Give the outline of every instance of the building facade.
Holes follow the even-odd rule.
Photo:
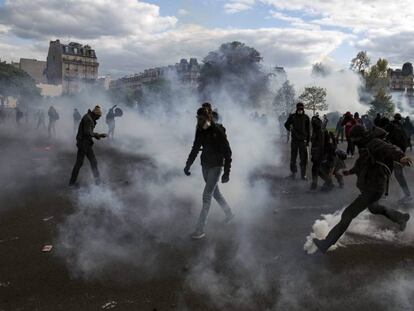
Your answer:
[[[36,84],[42,83],[46,83],[47,82],[46,71],[46,62],[44,61],[40,61],[35,59],[31,59],[21,58],[19,62],[12,62],[12,65],[24,71],[32,77]]]
[[[119,79],[111,81],[109,87],[111,89],[122,89],[127,88],[135,90],[140,90],[143,85],[162,79],[176,78],[183,83],[189,85],[196,87],[200,76],[200,71],[201,67],[196,58],[191,58],[189,62],[187,59],[181,59],[180,62],[169,66],[146,69],[141,73],[123,77]]]
[[[414,95],[414,81],[413,68],[412,63],[406,62],[401,69],[389,69],[388,74],[390,81],[390,89],[393,91],[400,91],[405,92],[410,95]]]
[[[56,84],[61,84],[63,94],[76,94],[89,85],[94,85],[98,77],[98,73],[99,63],[98,63],[95,51],[88,45],[84,45],[74,42],[67,44],[62,44],[59,40],[50,42],[49,50],[47,60],[46,72],[48,83],[58,85]]]

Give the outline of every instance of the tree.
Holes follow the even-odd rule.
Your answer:
[[[312,87],[305,87],[305,88],[304,92],[300,95],[299,100],[304,103],[306,109],[312,110],[313,114],[314,116],[316,112],[318,110],[324,111],[322,110],[327,110],[328,106],[326,102],[326,98],[327,92],[325,88],[323,88],[314,86]]]
[[[331,69],[327,67],[327,66],[320,62],[318,63],[313,64],[312,69],[312,74],[313,76],[317,76],[324,77],[330,74],[331,73]]]
[[[371,106],[369,110],[368,109],[368,114],[371,118],[375,118],[378,112],[379,113],[384,116],[391,117],[394,115],[395,107],[394,103],[392,101],[392,96],[387,93],[385,89],[380,89],[376,95],[374,99],[370,104]]]
[[[388,60],[379,58],[375,65],[371,66],[369,70],[365,75],[365,82],[366,88],[370,93],[374,94],[378,93],[381,89],[385,91],[389,87],[388,66]]]
[[[278,90],[273,101],[273,105],[275,109],[278,114],[289,113],[293,111],[295,106],[295,92],[294,87],[288,80],[283,83],[282,87]]]
[[[261,71],[260,63],[262,60],[260,53],[255,49],[240,42],[234,41],[235,42],[225,43],[220,46],[218,50],[210,52],[203,60],[204,64],[200,72],[199,85],[199,92],[203,100],[210,100],[211,96],[221,91],[227,92],[235,101],[242,103],[256,103],[260,97],[267,94],[268,78],[266,74]]]
[[[356,57],[352,59],[351,63],[350,68],[355,71],[363,74],[365,71],[370,65],[370,59],[368,56],[366,51],[360,51],[356,56]]]
[[[9,64],[3,63],[0,62],[0,95],[3,99],[2,101],[9,96],[19,98],[23,101],[27,99],[34,100],[40,98],[40,90],[36,86],[35,81],[24,71]]]

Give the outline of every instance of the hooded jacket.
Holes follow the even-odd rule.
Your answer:
[[[77,143],[85,143],[85,142],[93,146],[93,142],[92,138],[95,137],[95,138],[99,135],[96,133],[94,133],[94,129],[97,123],[93,117],[92,113],[89,109],[88,111],[82,118],[78,128],[78,132],[76,137]]]
[[[201,165],[208,168],[224,166],[224,174],[228,174],[230,173],[232,158],[232,152],[226,136],[225,128],[221,125],[212,122],[211,126],[205,130],[197,128],[192,148],[187,160],[186,166],[191,166],[196,158],[201,148],[202,148],[201,161]]]
[[[311,122],[312,123],[311,152],[311,160],[315,162],[326,162],[333,163],[334,158],[335,154],[335,144],[331,137],[331,136],[326,128],[323,128],[322,120],[318,118],[314,117]]]
[[[387,132],[380,128],[375,127],[363,140],[363,144],[359,148],[359,157],[356,161],[354,166],[350,171],[351,174],[357,174],[357,186],[361,192],[385,192],[387,189],[389,178],[392,172],[393,166],[393,162],[399,162],[404,155],[401,149],[383,140],[387,134]]]
[[[287,120],[284,125],[287,131],[291,131],[292,142],[293,141],[304,141],[309,142],[310,140],[310,120],[308,116],[304,113],[303,114],[293,113],[294,114],[290,114]]]
[[[409,141],[405,131],[404,130],[403,126],[399,121],[395,120],[393,120],[386,125],[385,130],[388,132],[387,139],[390,143],[395,145],[399,147],[404,153],[409,144]]]

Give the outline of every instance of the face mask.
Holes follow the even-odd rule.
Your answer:
[[[303,110],[297,110],[297,113],[301,115],[302,113],[303,115]]]
[[[202,127],[205,131],[207,129],[211,126],[211,122],[210,121],[206,121]]]

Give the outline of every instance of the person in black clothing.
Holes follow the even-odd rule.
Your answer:
[[[16,122],[18,126],[20,126],[20,122],[24,115],[22,111],[17,107],[15,108],[16,110]]]
[[[331,137],[328,131],[324,126],[324,122],[317,116],[313,116],[311,122],[312,126],[311,149],[312,173],[312,177],[311,190],[317,190],[318,176],[319,176],[323,179],[325,183],[321,190],[330,191],[333,187],[332,178],[331,178],[334,161],[335,149],[334,145],[335,141],[331,139]]]
[[[300,159],[301,177],[303,180],[307,180],[306,171],[308,154],[307,149],[310,139],[310,122],[309,117],[305,114],[304,109],[304,104],[299,102],[296,106],[296,113],[290,114],[284,125],[287,131],[291,132],[291,154],[290,167],[291,173],[290,178],[295,179],[297,171],[296,160],[299,152]]]
[[[69,184],[71,186],[77,186],[77,179],[79,172],[80,168],[82,167],[85,156],[87,157],[90,163],[95,180],[95,184],[100,184],[100,175],[98,170],[97,161],[92,147],[94,143],[93,138],[99,140],[108,136],[105,134],[94,133],[94,129],[97,123],[97,120],[101,117],[102,113],[100,106],[96,106],[92,111],[90,110],[84,115],[79,125],[78,132],[76,138],[78,151],[77,154],[76,162],[73,168],[71,178]]]
[[[206,223],[212,197],[214,197],[221,207],[226,215],[225,222],[229,222],[234,216],[230,208],[219,189],[218,182],[224,165],[224,172],[221,178],[222,183],[227,183],[229,180],[232,157],[232,152],[226,136],[225,128],[221,125],[215,123],[211,112],[208,108],[203,107],[197,110],[197,119],[198,119],[194,142],[192,148],[185,165],[184,172],[188,177],[190,174],[190,168],[202,147],[201,161],[203,177],[206,183],[203,193],[203,204],[196,229],[192,236],[193,239],[199,239],[205,236],[204,228]]]
[[[115,123],[115,115],[116,117],[114,110],[117,106],[118,105],[114,105],[112,108],[110,108],[106,116],[106,122],[108,126],[108,136],[109,138],[113,138],[114,137]]]
[[[412,122],[411,124],[410,118],[411,117],[407,116],[404,121],[404,122],[403,126],[408,140],[408,147],[409,145],[411,152],[412,150],[411,137],[414,132],[414,128]]]
[[[338,121],[336,125],[336,137],[337,143],[339,143],[339,139],[340,137],[342,144],[344,140],[344,127],[342,123],[343,123],[343,116],[341,116]]]
[[[55,108],[52,106],[50,106],[48,110],[49,123],[48,128],[48,132],[49,138],[57,136],[56,135],[56,123],[59,119],[59,115]]]
[[[376,127],[380,127],[380,123],[382,118],[380,113],[377,113],[377,114],[374,120],[374,124]]]
[[[78,110],[78,109],[75,108],[73,114],[73,125],[74,123],[73,132],[75,133],[79,126],[79,124],[81,120],[82,117]]]
[[[383,140],[386,134],[384,130],[377,128],[370,132],[366,131],[362,125],[355,125],[350,132],[350,137],[359,149],[359,157],[355,163],[354,167],[348,171],[344,171],[344,175],[357,174],[357,186],[361,193],[342,213],[340,222],[329,232],[326,238],[322,240],[314,239],[313,241],[320,251],[324,253],[328,250],[330,246],[334,245],[347,229],[350,224],[355,217],[364,210],[368,208],[371,213],[383,215],[399,225],[400,230],[404,230],[411,215],[384,207],[378,202],[387,191],[389,178],[392,171],[394,161],[398,162],[402,165],[411,165],[411,159],[405,155],[399,148]]]
[[[393,121],[386,123],[385,129],[388,133],[386,138],[390,143],[395,145],[401,149],[405,153],[408,146],[408,139],[404,130],[403,124],[403,120],[401,114],[397,113],[394,117]],[[407,203],[412,201],[411,193],[404,175],[403,167],[397,163],[394,166],[394,175],[404,194],[404,197],[399,200],[399,203]]]

